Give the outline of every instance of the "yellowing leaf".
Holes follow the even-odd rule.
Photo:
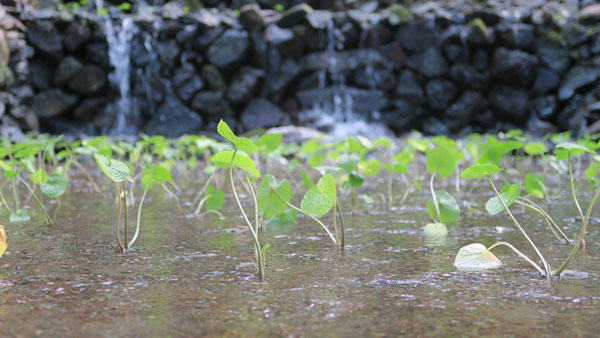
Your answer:
[[[0,257],[2,257],[7,248],[6,235],[3,225],[0,225]]]

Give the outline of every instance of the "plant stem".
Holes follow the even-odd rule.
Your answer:
[[[544,209],[534,202],[528,199],[523,197],[518,198],[530,204],[535,207],[544,214],[544,217],[553,225],[555,229],[566,242],[566,244],[570,244],[568,236],[561,230],[561,229],[557,224]]]
[[[43,212],[45,219],[48,225],[50,226],[52,225],[52,221],[50,217],[44,207],[42,203],[30,186],[19,176],[16,177],[25,185],[25,186],[30,192]]]
[[[343,215],[340,204],[338,199],[336,197],[336,203],[337,209],[339,213],[340,218],[341,234],[341,242],[340,246],[342,250],[343,249],[345,248],[345,225]]]
[[[340,243],[339,235],[337,227],[336,217],[337,209],[337,202],[338,204],[337,198],[335,202],[334,201],[333,214],[332,212],[333,218],[333,225],[334,229],[335,237],[337,243]]]
[[[541,274],[545,276],[546,276],[544,270],[540,268],[537,264],[528,257],[522,253],[517,249],[509,243],[505,242],[496,242],[496,243],[489,247],[487,251],[491,251],[494,247],[501,245],[503,245],[509,248],[513,251],[520,257],[527,261],[529,263]]]
[[[271,189],[277,197],[289,207],[307,216],[320,225],[326,232],[331,240],[339,250],[340,246],[333,235],[327,228],[319,219],[312,215],[308,214],[299,208],[293,205],[287,201],[272,187],[270,187]]]
[[[127,250],[129,249],[128,236],[128,227],[127,206],[127,192],[126,183],[124,180],[122,183],[123,187],[123,191],[124,197],[123,196],[124,209],[124,239],[125,249]]]
[[[120,238],[119,229],[120,222],[122,209],[121,196],[117,185],[114,181],[110,180],[113,184],[115,190],[117,202],[118,204],[118,212],[116,221],[115,230],[117,242],[121,251],[123,252],[124,251],[124,247],[122,242]]]
[[[257,234],[254,229],[251,223],[246,214],[240,201],[236,190],[233,178],[233,163],[235,156],[238,153],[236,148],[233,153],[231,161],[229,167],[229,178],[235,200],[240,210],[245,221],[247,226],[251,232],[253,238],[255,251],[255,255],[257,262],[257,267],[259,275],[259,279],[262,280],[264,277],[264,271],[262,261],[263,260],[260,243]]]
[[[578,236],[577,241],[566,260],[562,263],[558,269],[552,272],[552,276],[559,276],[562,272],[567,266],[574,257],[579,249],[581,245],[583,238],[585,234],[592,208],[596,201],[600,193],[600,186],[598,186],[594,195],[588,206],[581,230]]]
[[[436,212],[438,217],[438,222],[442,223],[441,222],[441,215],[440,210],[438,204],[437,197],[434,189],[433,186],[434,179],[436,172],[434,172],[431,177],[430,182],[430,189],[433,200],[433,203],[435,207]]]
[[[393,203],[393,194],[392,190],[393,180],[393,173],[390,173],[388,177],[388,187],[387,185],[388,191],[388,204],[391,206]]]
[[[73,162],[84,174],[90,182],[94,190],[99,193],[101,190],[100,188],[93,178],[89,173],[84,167],[84,166],[77,161],[77,159],[74,159]]]
[[[525,207],[527,207],[535,211],[541,215],[544,219],[550,230],[552,232],[556,239],[561,240],[563,240],[562,239],[555,230],[553,226],[551,224],[548,218],[544,212],[530,204],[517,200],[514,202]],[[568,241],[567,239],[567,243],[568,245]]]
[[[244,170],[244,174],[251,193],[252,199],[253,197],[255,216],[255,231],[258,235],[259,231],[260,223],[260,219],[257,200],[255,192],[253,186],[247,173]]]
[[[19,208],[19,197],[17,188],[18,182],[17,178],[13,179],[12,184],[13,197],[15,201],[15,210],[18,210]]]
[[[161,187],[170,195],[176,200],[176,203],[178,208],[183,215],[185,215],[185,211],[183,209],[180,203],[180,201],[177,195],[172,192],[165,184],[164,181],[162,184],[161,182]]]
[[[202,193],[204,193],[210,183],[210,182],[215,174],[213,172],[208,178],[201,189],[200,189],[193,202],[192,203],[190,211],[193,210],[193,206],[200,200]],[[202,201],[200,201],[200,202],[194,213],[194,214],[198,214],[200,210]]]
[[[570,181],[571,188],[573,199],[575,203],[577,210],[582,221],[583,221],[584,217],[582,210],[576,196],[574,185],[574,177],[573,179],[571,160],[570,152],[569,150],[568,159],[568,165]]]
[[[496,195],[503,206],[518,229],[530,244],[542,262],[546,272],[545,276],[549,276],[549,267],[545,259],[534,243],[529,237],[513,215],[499,193],[494,184],[490,176],[488,175],[488,179]]]
[[[0,197],[3,203],[7,208],[10,213],[13,213],[13,211],[7,202],[3,193],[3,188],[5,187],[1,187],[0,190]]]
[[[61,205],[60,198],[58,197],[56,198],[57,202],[57,207],[56,207],[54,212],[53,215],[52,219],[52,223],[53,225],[56,218],[59,208],[60,210]]]
[[[150,184],[150,180],[148,180],[148,181],[142,195],[138,209],[137,218],[136,229],[133,237],[127,246],[131,247],[133,245],[137,238],[139,234],[141,219],[142,208],[144,203],[147,192],[149,189]]]

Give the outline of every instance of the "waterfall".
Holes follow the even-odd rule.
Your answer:
[[[109,62],[114,69],[109,75],[109,82],[119,90],[119,97],[111,106],[110,112],[112,111],[114,118],[112,127],[110,131],[104,129],[103,133],[118,134],[132,134],[137,131],[136,126],[138,117],[133,114],[131,108],[130,85],[130,63],[131,41],[135,27],[133,21],[130,17],[124,17],[119,28],[115,26],[110,18],[107,14],[102,21],[108,45]],[[96,0],[96,4],[97,8],[102,8],[103,4],[102,0]]]
[[[308,125],[315,128],[328,130],[330,140],[339,140],[350,136],[361,135],[372,138],[387,135],[388,131],[382,123],[368,122],[364,116],[353,109],[353,93],[357,89],[347,86],[346,76],[344,66],[339,62],[349,62],[340,55],[344,48],[344,35],[334,24],[332,17],[327,22],[327,43],[325,51],[327,66],[318,72],[318,91],[323,94],[323,98],[310,109],[300,113],[299,122],[304,125]],[[361,35],[361,47],[367,35]],[[331,81],[331,85],[327,87],[327,79],[328,75]],[[375,118],[379,112],[371,112]]]

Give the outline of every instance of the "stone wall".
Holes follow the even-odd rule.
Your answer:
[[[533,10],[514,16],[504,16],[489,11],[447,12],[435,6],[416,13],[398,7],[373,13],[354,10],[343,12],[316,11],[303,4],[281,13],[248,5],[237,13],[203,10],[173,17],[135,16],[130,48],[130,108],[126,119],[144,132],[175,136],[183,133],[214,129],[219,119],[225,118],[239,131],[288,123],[304,123],[302,112],[342,97],[350,98],[352,110],[368,119],[386,123],[396,134],[415,129],[430,133],[462,134],[520,127],[541,133],[558,129],[579,132],[599,129],[594,123],[600,116],[598,81],[600,67],[600,7],[586,7],[576,16],[565,18],[540,10]],[[119,87],[108,78],[114,70],[109,61],[109,46],[101,18],[88,15],[57,16],[22,20],[28,31],[12,34],[10,68],[15,75],[11,84],[0,88],[0,94],[5,102],[5,111],[25,129],[37,128],[54,133],[108,133],[115,125]],[[122,18],[112,20],[116,30],[120,30]]]

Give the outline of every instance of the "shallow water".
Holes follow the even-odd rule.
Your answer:
[[[596,218],[590,223],[586,248],[569,267],[577,273],[558,280],[547,281],[526,263],[503,248],[493,249],[506,266],[498,270],[485,272],[460,272],[453,267],[454,256],[460,247],[477,241],[489,246],[497,241],[509,241],[533,258],[533,253],[511,224],[506,213],[493,218],[482,211],[485,200],[492,195],[484,181],[474,181],[477,186],[468,200],[464,196],[469,187],[463,185],[463,193],[456,195],[461,205],[462,216],[443,239],[426,239],[420,230],[429,220],[425,213],[426,192],[411,194],[406,205],[361,205],[359,209],[368,211],[347,217],[347,249],[338,253],[323,232],[307,218],[300,218],[294,225],[268,225],[261,242],[273,245],[267,252],[267,279],[261,283],[254,277],[253,258],[250,236],[230,199],[226,200],[225,221],[212,214],[199,217],[179,217],[174,201],[156,190],[151,194],[144,209],[143,229],[133,251],[125,254],[117,253],[113,232],[115,209],[110,190],[100,195],[83,188],[73,188],[65,197],[56,223],[51,229],[43,225],[41,215],[32,209],[33,222],[6,225],[10,249],[0,261],[0,320],[3,336],[117,337],[122,336],[387,336],[410,335],[428,336],[485,335],[534,336],[593,336],[600,328],[600,238]],[[516,215],[542,249],[552,266],[557,266],[570,248],[555,240],[540,219],[513,206]],[[542,203],[571,237],[580,228],[566,191],[561,197]],[[591,194],[587,189],[580,201],[585,207]],[[134,223],[136,209],[131,208],[129,222]],[[382,184],[366,192],[385,191]],[[183,195],[183,200],[191,200],[192,189]],[[402,195],[401,185],[397,184],[396,195]],[[454,194],[449,178],[446,189]],[[598,205],[592,216],[599,217]]]

